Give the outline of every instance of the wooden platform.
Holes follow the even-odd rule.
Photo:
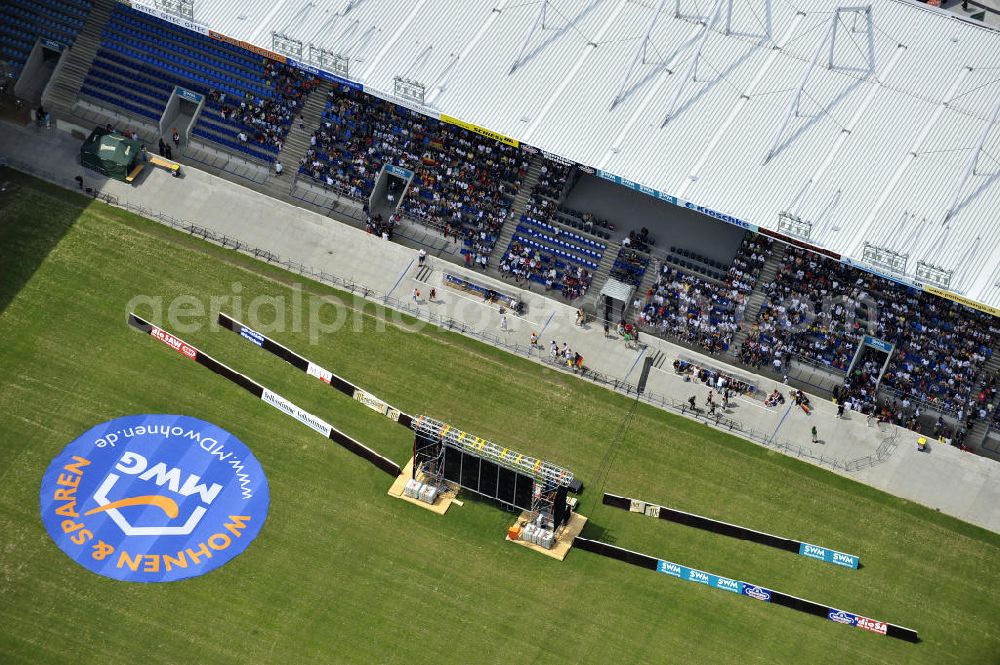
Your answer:
[[[568,523],[556,531],[555,542],[550,550],[529,542],[521,540],[512,540],[509,536],[505,536],[506,540],[560,561],[564,560],[572,547],[575,537],[581,534],[588,518],[576,512],[572,512]],[[523,512],[514,524],[522,526],[528,522],[529,513]]]
[[[440,493],[432,505],[405,495],[404,491],[406,484],[412,476],[413,470],[413,458],[411,458],[404,468],[402,474],[397,477],[389,489],[388,494],[393,497],[403,500],[439,515],[444,515],[450,506],[456,499],[460,487],[456,483],[447,482],[448,490]],[[418,473],[417,478],[423,482],[422,474]]]

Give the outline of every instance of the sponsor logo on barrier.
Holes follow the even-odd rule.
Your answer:
[[[916,281],[897,274],[881,270],[864,262],[855,261],[850,258],[845,256],[841,256],[840,261],[846,265],[857,268],[891,281],[915,288],[921,288],[921,284]],[[924,288],[929,291],[929,286]]]
[[[499,133],[471,123],[463,121],[455,117],[444,114],[440,114],[440,120],[466,129],[480,135],[517,148],[520,144],[517,140]]]
[[[873,337],[869,335],[865,335],[863,338],[863,343],[883,352],[888,353],[892,352],[893,346],[889,342]]]
[[[281,411],[301,422],[316,431],[329,438],[333,427],[321,419],[300,408],[281,396],[265,388],[263,391],[261,399]]]
[[[635,499],[631,499],[629,508],[630,512],[640,513],[644,513],[645,509],[645,502]]]
[[[686,580],[709,585],[711,584],[711,575],[700,570],[687,568],[686,573]]]
[[[388,173],[405,179],[410,178],[414,175],[412,171],[401,167],[389,164],[385,164],[385,169]]]
[[[540,151],[545,158],[546,158],[552,161],[565,166],[573,166],[574,162],[558,155],[542,150]]]
[[[912,284],[918,288],[943,298],[948,299],[976,310],[990,314],[993,316],[1000,317],[1000,309],[976,301],[958,294],[930,285],[925,285],[913,279]]]
[[[594,175],[596,170],[591,167],[583,165],[578,165],[578,169],[583,172],[590,175]]]
[[[42,480],[40,499],[42,520],[50,536],[67,555],[88,570],[113,579],[142,582],[166,582],[197,576],[219,567],[245,550],[258,534],[267,514],[270,493],[262,467],[245,445],[229,433],[200,419],[175,415],[135,415],[116,419],[94,427],[66,446],[51,463]]]
[[[130,5],[132,9],[148,14],[188,30],[207,36],[210,32],[205,26],[199,24],[160,10],[155,7],[132,2]]]
[[[700,213],[718,220],[723,221],[736,226],[756,232],[759,227],[729,215],[686,201],[683,207],[694,210]]]
[[[52,40],[48,39],[42,39],[41,42],[45,47],[58,52],[62,52],[65,48],[65,45],[57,41]]]
[[[187,100],[196,103],[200,103],[204,97],[201,94],[191,91],[179,86],[175,86],[175,90],[178,96]]]
[[[763,587],[744,583],[741,590],[742,594],[761,601],[770,602],[772,598],[772,591]]]
[[[335,83],[357,90],[362,90],[363,86],[337,75],[300,61],[291,58],[287,58],[287,63],[302,70],[329,81]]]
[[[856,556],[839,552],[832,552],[832,557],[831,562],[838,565],[855,569],[858,568],[858,557]]]
[[[388,406],[385,402],[365,391],[357,387],[353,395],[353,399],[363,404],[369,408],[383,415],[385,415],[388,410]]]
[[[665,574],[679,578],[681,579],[685,568],[677,564],[663,560],[658,561],[657,571]]]
[[[852,626],[856,625],[857,619],[856,615],[839,610],[833,609],[828,609],[828,618],[832,621],[843,624]]]
[[[309,361],[306,372],[308,374],[319,379],[325,383],[330,384],[333,376],[331,372]]]
[[[646,504],[644,514],[651,517],[659,518],[660,512],[660,506],[652,504]]]
[[[718,589],[724,590],[736,593],[741,593],[743,586],[742,582],[728,578],[720,577],[716,577],[714,586]]]
[[[259,347],[263,347],[264,343],[264,336],[261,334],[243,325],[240,332],[240,336],[248,340]]]
[[[857,569],[859,558],[854,555],[839,552],[826,548],[806,543],[800,543],[799,554],[807,557],[842,566]]]
[[[861,616],[856,616],[856,626],[863,629],[883,635],[886,634],[888,625],[886,623],[874,620]]]
[[[153,325],[149,335],[169,346],[180,353],[193,360],[197,355],[197,351],[192,347],[178,338],[154,325]]]

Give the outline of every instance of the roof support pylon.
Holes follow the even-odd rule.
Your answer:
[[[644,36],[636,50],[632,61],[622,82],[619,90],[612,102],[609,110],[614,109],[624,98],[628,84],[635,69],[644,58],[645,51],[652,32],[659,16],[668,0],[660,0],[652,16],[648,25]]]
[[[956,190],[954,199],[951,205],[947,210],[942,224],[947,224],[957,212],[964,188],[975,173],[979,158],[983,151],[991,129],[995,126],[1000,115],[1000,95],[998,95],[996,104],[988,122],[984,125],[977,144],[968,159],[964,173]]]
[[[676,88],[664,119],[661,128],[665,126],[673,118],[676,107],[687,81],[695,71],[696,66],[706,42],[711,34],[711,30],[720,15],[724,0],[716,0],[714,7],[709,19],[702,26],[702,31],[699,37],[696,50],[688,65],[684,74]]]
[[[522,59],[532,41],[533,36],[539,28],[544,28],[546,15],[546,10],[550,0],[542,0],[540,8],[532,27],[527,36],[523,45],[509,71],[508,75],[513,74],[523,63]]]
[[[765,165],[777,154],[780,142],[793,116],[797,114],[806,83],[818,62],[824,46],[831,38],[837,19],[836,12],[829,20],[829,26],[824,35],[823,39],[818,43],[812,59],[792,97],[786,116],[776,137],[774,144],[765,158],[764,163]]]

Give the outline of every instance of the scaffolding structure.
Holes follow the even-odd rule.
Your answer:
[[[445,449],[436,438],[428,438],[426,433],[423,438],[418,436],[414,438],[413,465],[412,478],[418,480],[441,490],[445,489],[444,475]]]
[[[413,419],[412,426],[415,431],[429,438],[439,441],[444,445],[494,463],[503,468],[532,477],[538,484],[555,486],[562,485],[569,487],[574,478],[572,472],[546,461],[531,457],[455,428],[448,424],[425,416],[417,416]]]

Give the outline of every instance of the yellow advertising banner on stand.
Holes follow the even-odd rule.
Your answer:
[[[520,144],[517,140],[474,124],[466,122],[454,117],[443,114],[440,114],[440,120],[466,129],[483,136],[517,148]]]
[[[1000,318],[1000,309],[995,308],[943,289],[925,284],[923,287],[924,290],[937,296],[957,302],[970,308],[990,314]]]

